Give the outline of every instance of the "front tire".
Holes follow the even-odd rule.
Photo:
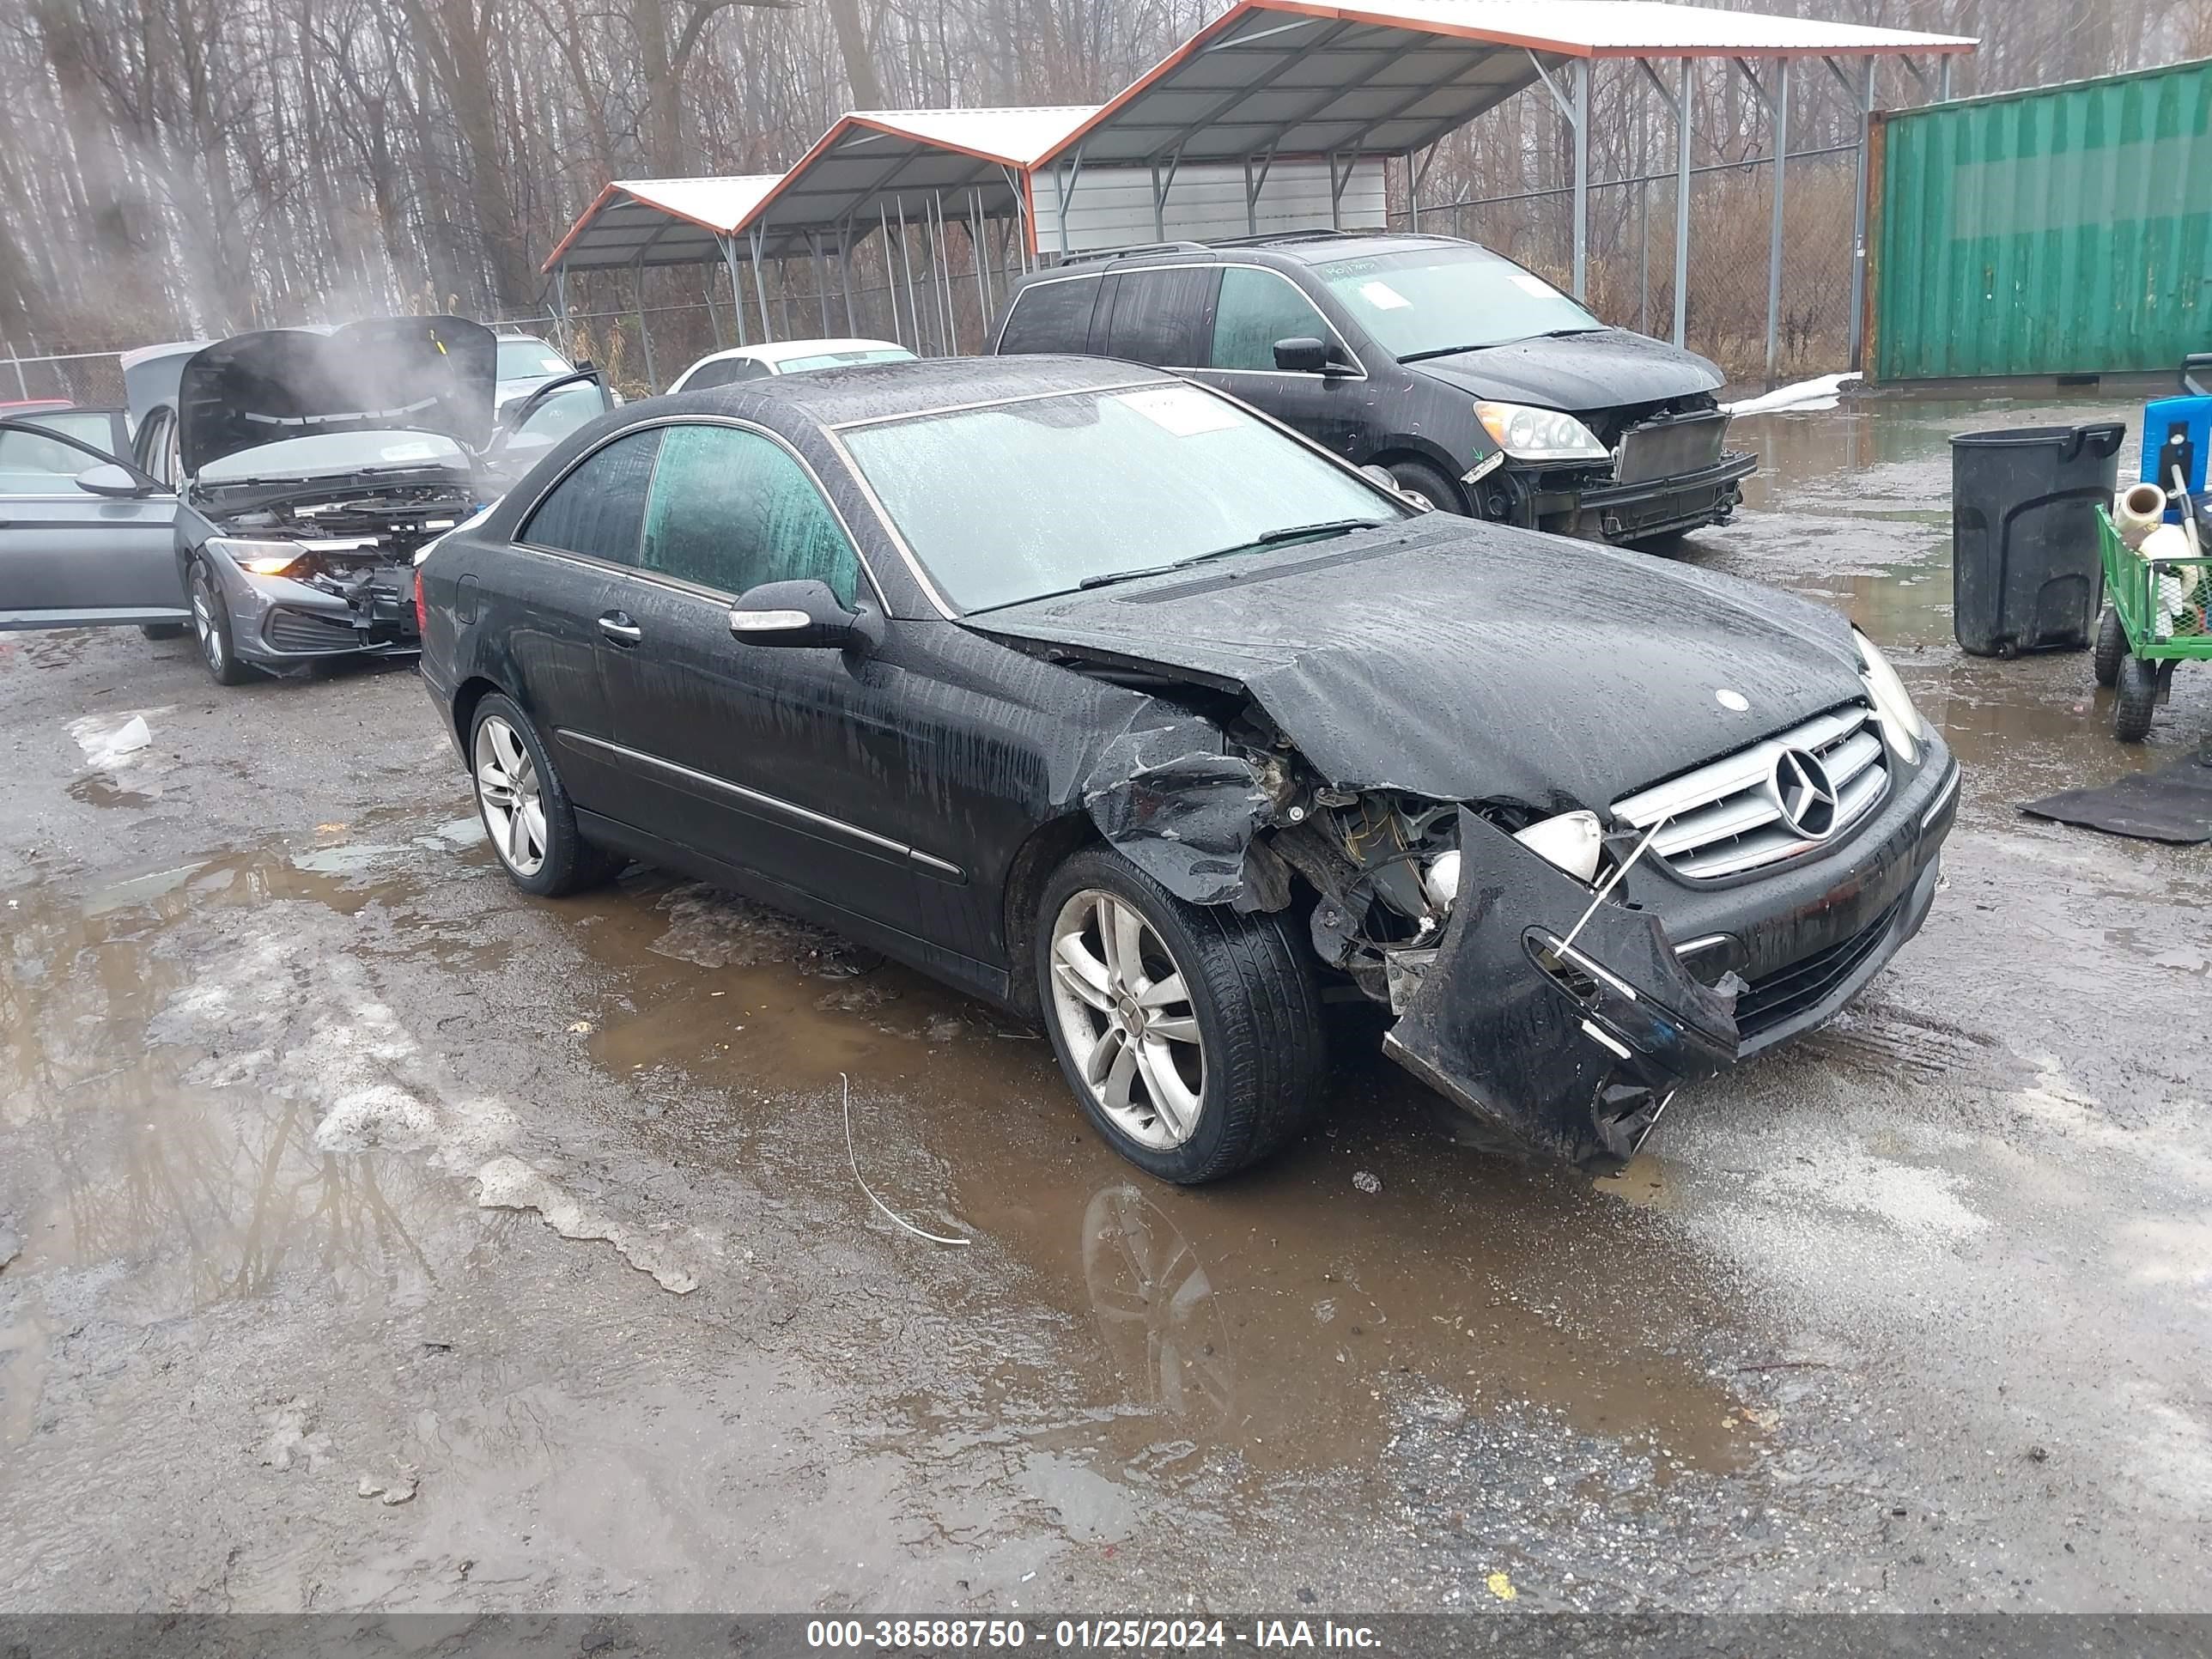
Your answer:
[[[1440,471],[1423,462],[1407,459],[1392,464],[1387,468],[1401,492],[1424,501],[1435,510],[1465,515],[1468,509],[1456,485]]]
[[[2106,690],[2116,686],[2123,660],[2127,657],[2130,648],[2125,629],[2114,607],[2107,605],[2101,612],[2095,637],[2093,665],[2096,684]]]
[[[2130,654],[2120,664],[2117,678],[2117,700],[2114,721],[2115,734],[2121,742],[2133,744],[2143,741],[2152,727],[2159,687],[2159,664]]]
[[[599,884],[614,872],[611,857],[585,841],[576,825],[574,807],[545,746],[527,716],[508,697],[495,694],[485,696],[472,713],[469,747],[474,794],[489,839],[507,876],[522,890],[540,896],[560,896]]]
[[[227,602],[205,558],[194,558],[189,571],[186,586],[192,628],[204,667],[217,684],[229,688],[243,684],[257,676],[254,670],[237,659]]]
[[[1188,905],[1110,848],[1091,847],[1073,855],[1048,882],[1038,908],[1033,944],[1044,1021],[1064,1073],[1091,1121],[1120,1155],[1160,1179],[1188,1185],[1218,1179],[1261,1159],[1297,1135],[1321,1103],[1326,1065],[1319,997],[1308,957],[1280,915],[1240,915],[1227,908]]]

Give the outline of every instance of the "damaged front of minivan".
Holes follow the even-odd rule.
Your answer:
[[[1085,780],[1083,800],[1104,838],[1181,899],[1254,912],[1303,909],[1321,967],[1391,1014],[1384,1051],[1433,1089],[1530,1145],[1595,1171],[1620,1166],[1678,1091],[1829,1018],[1917,931],[1932,902],[1959,783],[1956,765],[1871,642],[1825,609],[1703,573],[1661,573],[1610,550],[1563,562],[1545,538],[1435,516],[1372,532],[1328,559],[1043,600],[992,614],[992,635],[1064,666],[1150,689],[1190,719],[1097,753]],[[1390,595],[1453,591],[1456,604],[1413,617]]]

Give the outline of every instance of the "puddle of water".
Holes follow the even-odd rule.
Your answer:
[[[1690,1355],[1693,1327],[1669,1313],[1684,1291],[1646,1258],[1651,1243],[1574,1178],[1455,1149],[1456,1115],[1378,1059],[1346,1066],[1327,1130],[1250,1176],[1194,1192],[1137,1180],[1085,1126],[1042,1038],[895,966],[836,978],[772,916],[749,941],[754,907],[694,888],[634,884],[595,904],[581,937],[619,1000],[595,1022],[587,1052],[617,1079],[681,1079],[638,1126],[673,1156],[761,1172],[836,1224],[871,1224],[844,1166],[837,1109],[841,1074],[852,1079],[857,1152],[872,1184],[916,1225],[963,1229],[1025,1273],[1039,1308],[1071,1310],[1087,1328],[1072,1363],[1096,1413],[1050,1443],[1092,1446],[1137,1467],[1225,1447],[1261,1469],[1370,1464],[1392,1434],[1395,1407],[1417,1382],[1486,1403],[1534,1401],[1580,1431],[1662,1445],[1684,1468],[1736,1469],[1753,1454],[1727,1395]],[[1361,1194],[1350,1178],[1360,1166],[1388,1170],[1381,1194]],[[816,962],[815,974],[751,959],[780,951]],[[963,1310],[988,1323],[1010,1315],[994,1302]],[[1699,1319],[1727,1320],[1711,1296],[1696,1296]],[[673,1103],[684,1098],[717,1103],[712,1116]],[[976,1428],[939,1425],[956,1441]]]
[[[1416,1398],[1469,1412],[1534,1410],[1575,1432],[1662,1453],[1662,1472],[1748,1468],[1759,1441],[1699,1357],[1699,1343],[1733,1319],[1725,1294],[1697,1279],[1645,1218],[1561,1173],[1517,1166],[1455,1145],[1456,1115],[1376,1059],[1346,1065],[1326,1130],[1249,1178],[1195,1192],[1136,1179],[1085,1125],[1042,1039],[976,1004],[757,906],[646,874],[535,917],[583,955],[577,1051],[608,1075],[607,1128],[653,1168],[715,1172],[857,1242],[878,1227],[845,1166],[838,1079],[852,1079],[858,1157],[899,1213],[973,1232],[976,1267],[915,1255],[915,1301],[898,1316],[958,1366],[958,1384],[881,1402],[876,1447],[921,1468],[992,1443],[1018,1446],[1027,1483],[1075,1534],[1107,1539],[1123,1525],[1121,1486],[1200,1468],[1218,1452],[1256,1472],[1376,1468]],[[9,1284],[120,1264],[105,1313],[148,1322],[276,1291],[303,1273],[364,1310],[419,1302],[480,1221],[471,1191],[421,1145],[441,1110],[410,1079],[418,1048],[377,1000],[375,963],[395,931],[415,972],[417,935],[453,941],[465,970],[471,929],[431,915],[434,886],[483,863],[473,819],[428,829],[416,821],[326,827],[294,846],[114,872],[69,896],[46,887],[9,895],[9,967],[0,1008],[0,1127],[43,1152]],[[1,1433],[26,1433],[52,1339],[33,1299],[18,1297],[0,1348]],[[795,1324],[789,1341],[833,1368],[858,1358],[873,1316]],[[688,1218],[657,1206],[655,1191],[605,1194],[611,1212],[682,1239]],[[266,954],[265,976],[234,953],[211,975],[205,927],[245,911],[254,925],[226,924],[221,951]],[[366,956],[349,921],[374,903],[386,925]],[[1354,1187],[1355,1171],[1379,1172],[1380,1193]]]

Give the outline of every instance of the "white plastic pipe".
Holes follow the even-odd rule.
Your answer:
[[[2112,516],[2114,526],[2124,544],[2132,549],[2139,549],[2148,532],[2163,522],[2167,501],[2165,493],[2157,484],[2142,481],[2128,486],[2117,494]]]

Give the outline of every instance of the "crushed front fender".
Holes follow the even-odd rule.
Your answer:
[[[1625,1164],[1677,1087],[1733,1065],[1740,1047],[1731,993],[1704,986],[1682,967],[1656,917],[1608,901],[1591,909],[1591,890],[1470,812],[1462,817],[1462,866],[1457,900],[1435,955],[1399,1000],[1403,1012],[1383,1041],[1387,1054],[1459,1105],[1539,1148],[1601,1173]]]

